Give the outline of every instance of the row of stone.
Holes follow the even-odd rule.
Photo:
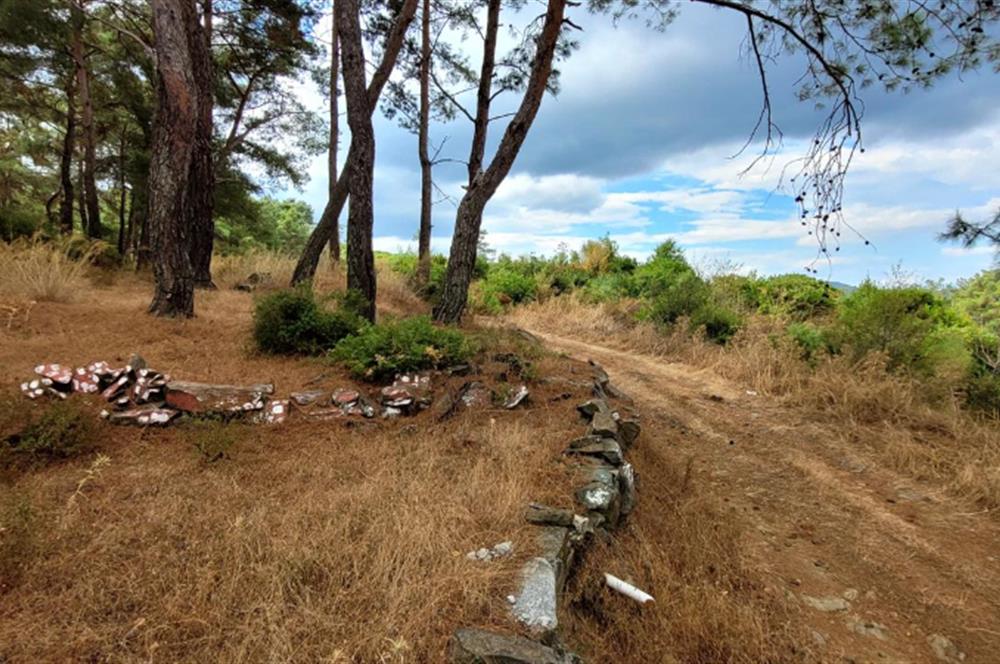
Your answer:
[[[607,374],[593,362],[595,397],[577,408],[588,423],[586,435],[570,442],[564,453],[579,458],[578,470],[583,479],[574,496],[580,512],[537,504],[528,505],[526,520],[540,527],[535,538],[540,554],[527,562],[521,570],[521,584],[518,593],[508,598],[516,619],[527,627],[536,639],[466,628],[456,630],[451,643],[451,660],[457,664],[489,663],[524,664],[568,664],[580,660],[560,646],[555,634],[558,624],[558,611],[564,588],[575,559],[595,534],[616,529],[637,504],[637,474],[625,458],[626,451],[636,442],[640,432],[638,420],[624,418],[608,404],[608,396],[622,396],[611,386]]]
[[[274,384],[228,385],[172,380],[169,375],[152,370],[141,356],[133,353],[125,367],[115,368],[102,361],[76,368],[58,364],[45,364],[34,367],[37,377],[21,384],[21,391],[32,400],[47,395],[64,399],[72,393],[98,393],[110,404],[100,415],[113,423],[163,427],[185,414],[226,418],[242,418],[254,423],[281,424],[293,413],[309,419],[329,419],[347,417],[373,418],[380,414],[384,417],[414,415],[432,404],[431,376],[427,373],[399,375],[392,384],[381,389],[376,404],[358,390],[347,388],[332,391],[314,390],[291,393],[287,399],[274,398]],[[456,406],[466,408],[488,405],[493,402],[494,392],[481,383],[474,381],[465,384],[459,392]],[[510,394],[502,405],[514,409],[528,398],[528,389],[522,385]]]

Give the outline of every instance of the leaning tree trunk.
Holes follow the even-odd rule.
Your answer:
[[[431,4],[430,0],[423,0],[421,27],[421,53],[419,78],[420,90],[419,111],[418,150],[421,169],[421,206],[418,239],[418,262],[416,276],[417,287],[422,288],[427,286],[430,277],[431,261],[431,251],[430,247],[432,226],[432,171],[433,165],[429,155],[428,145],[429,141],[429,122],[430,106],[429,95],[431,56],[430,33],[430,16]]]
[[[375,140],[371,109],[365,84],[365,65],[357,0],[338,0],[335,7],[342,54],[345,93],[347,105],[348,121],[352,137],[350,152],[356,154],[343,176],[348,178],[350,198],[348,222],[348,289],[357,291],[365,298],[365,308],[362,314],[370,321],[375,321],[376,278],[372,245],[373,235],[373,176],[375,152]]]
[[[518,110],[507,127],[496,153],[488,168],[479,174],[470,185],[459,204],[442,297],[434,312],[434,317],[438,322],[456,323],[460,320],[466,305],[476,257],[483,211],[486,205],[510,170],[533,122],[545,93],[560,32],[567,0],[549,0],[543,26],[536,42],[536,50],[527,87]]]
[[[87,224],[84,229],[89,238],[99,239],[102,234],[100,207],[96,182],[96,146],[97,140],[92,97],[90,87],[90,77],[84,52],[83,34],[84,14],[83,8],[78,4],[72,8],[73,19],[72,48],[73,59],[76,66],[77,80],[81,106],[81,115],[84,143],[84,153],[82,175],[82,183],[86,212]]]
[[[149,182],[149,216],[148,221],[151,258],[155,281],[155,293],[148,311],[156,315],[191,317],[194,312],[194,283],[190,255],[191,234],[189,208],[189,184],[199,120],[199,96],[192,51],[199,47],[193,42],[200,37],[193,0],[152,0],[153,24],[156,38],[157,108],[153,134]]]
[[[330,130],[328,156],[328,198],[332,201],[335,197],[335,192],[338,176],[339,118],[339,40],[337,30],[336,12],[334,10],[332,18],[331,54],[330,75]],[[340,245],[339,208],[334,217],[326,222],[332,226],[329,242],[329,253],[332,267],[339,265],[341,252]],[[333,214],[333,210],[328,207],[323,212]]]
[[[303,283],[310,282],[313,278],[321,256],[331,237],[334,221],[338,219],[348,195],[348,178],[342,175],[338,180],[319,222],[311,234],[295,268],[291,282],[293,286]],[[382,59],[368,86],[369,115],[374,113],[381,93],[392,72],[399,52],[403,44],[408,27],[415,15],[419,0],[405,0],[393,25],[392,30],[384,45]],[[352,140],[345,163],[344,173],[348,172],[357,153],[354,149]]]
[[[214,96],[213,91],[213,66],[211,52],[212,0],[202,0],[202,26],[198,31],[201,38],[194,38],[192,44],[192,62],[197,89],[199,114],[189,182],[189,208],[191,235],[191,248],[190,255],[196,288],[215,289],[211,273],[211,263],[214,246],[214,166],[212,149]]]
[[[60,163],[60,179],[62,191],[62,198],[60,204],[60,229],[62,233],[68,235],[73,232],[73,196],[72,159],[75,148],[76,120],[75,89],[75,76],[67,77],[66,91],[67,99],[66,126]]]

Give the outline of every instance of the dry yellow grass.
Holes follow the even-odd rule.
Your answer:
[[[85,257],[75,260],[70,258],[65,247],[56,244],[37,241],[19,241],[12,243],[0,243],[0,273],[3,277],[0,281],[0,296],[30,301],[66,302],[72,300],[85,286],[85,276],[90,268]]]
[[[1000,429],[995,421],[984,421],[960,409],[958,403],[936,394],[930,400],[926,384],[888,373],[877,356],[857,366],[842,357],[821,362],[814,369],[799,359],[791,345],[784,341],[774,320],[753,317],[726,348],[691,336],[681,324],[669,333],[635,319],[629,302],[591,306],[574,297],[560,297],[511,309],[506,319],[525,328],[584,339],[611,347],[640,352],[707,369],[796,410],[800,415],[835,425],[840,434],[876,451],[893,467],[919,478],[930,478],[945,483],[953,492],[976,501],[989,510],[1000,506]]]

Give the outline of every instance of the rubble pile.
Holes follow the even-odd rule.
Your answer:
[[[74,367],[58,364],[43,364],[35,367],[36,377],[21,384],[21,392],[32,399],[48,396],[64,399],[73,393],[98,394],[109,404],[100,415],[113,423],[146,426],[166,426],[184,415],[225,419],[240,418],[253,423],[280,424],[292,416],[304,419],[323,420],[354,417],[363,418],[411,416],[431,406],[434,400],[430,372],[397,375],[392,384],[381,389],[375,402],[354,388],[292,392],[287,399],[276,398],[274,384],[231,385],[202,383],[172,379],[170,375],[150,369],[142,356],[133,354],[124,367],[114,368],[102,360],[83,367]],[[493,393],[479,383],[473,383],[474,388],[466,394],[466,406],[488,406]],[[503,404],[509,409],[524,402],[528,395],[527,386],[518,387],[516,402]]]

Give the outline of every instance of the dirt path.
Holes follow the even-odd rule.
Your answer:
[[[593,359],[606,367],[615,385],[634,398],[647,423],[645,441],[656,453],[693,458],[705,487],[728,505],[746,526],[746,553],[799,610],[795,613],[809,629],[825,660],[837,662],[1000,662],[1000,528],[993,519],[929,486],[887,469],[833,431],[706,371],[563,337],[531,331],[554,349],[582,359]]]

